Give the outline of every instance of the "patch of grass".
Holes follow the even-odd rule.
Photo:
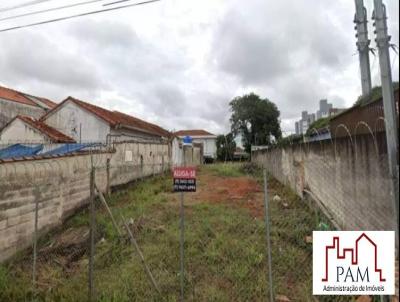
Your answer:
[[[202,168],[206,171],[210,171],[213,175],[223,177],[239,177],[244,175],[243,171],[241,169],[241,164],[237,163],[219,163],[217,164],[209,165]]]
[[[305,135],[309,137],[317,134],[322,130],[320,129],[324,129],[328,127],[331,119],[331,117],[324,117],[326,118],[321,118],[317,120],[312,123],[311,124],[307,130]]]
[[[170,177],[164,176],[145,180],[112,195],[108,200],[119,227],[123,229],[121,214],[128,220],[133,220],[132,229],[149,267],[162,291],[161,296],[153,289],[145,273],[141,262],[126,235],[120,239],[107,213],[98,202],[97,215],[97,233],[103,239],[96,244],[95,268],[95,279],[96,297],[98,301],[179,301],[179,244],[180,232],[179,199],[171,194],[172,182]],[[264,220],[254,218],[248,209],[226,204],[204,203],[189,203],[185,207],[185,289],[186,301],[264,301],[267,294],[267,277],[265,230]],[[270,180],[272,190],[277,190],[290,204],[289,209],[282,209],[278,203],[271,203],[271,231],[274,284],[274,292],[286,295],[296,301],[311,301],[311,246],[304,241],[304,237],[311,234],[315,223],[313,210],[303,204],[292,191]],[[65,268],[56,262],[53,255],[48,262],[40,262],[38,267],[40,286],[36,296],[36,301],[85,301],[87,297],[87,284],[88,258],[86,254],[72,266],[73,273],[66,273]],[[32,296],[30,266],[24,266],[17,261],[7,266],[0,266],[0,301],[24,301]],[[252,176],[261,181],[260,170],[238,164],[219,164],[202,167],[201,173],[222,177]],[[68,221],[65,228],[87,226],[89,221],[88,211],[84,210]]]

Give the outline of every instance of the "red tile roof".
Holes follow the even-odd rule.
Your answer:
[[[175,136],[215,136],[215,135],[207,131],[203,130],[179,130],[181,131],[174,132]]]
[[[163,137],[169,137],[170,133],[166,130],[162,128],[157,125],[150,123],[129,115],[116,111],[113,112],[113,113],[119,121],[122,126],[124,126],[124,125],[140,129],[147,131],[145,132],[156,134]]]
[[[21,93],[17,91],[4,87],[0,86],[0,98],[16,102],[27,105],[33,106],[37,106],[37,104],[28,98],[26,97]]]
[[[40,121],[30,117],[26,116],[18,115],[17,117],[12,120],[13,122],[15,119],[19,119],[22,121],[27,124],[49,137],[53,143],[76,143],[76,141],[72,138],[68,136]]]
[[[0,87],[0,98],[16,102],[23,104],[38,107],[40,106],[36,103],[30,98],[29,97],[30,95],[8,88],[1,86]],[[31,96],[32,98],[37,99],[39,100],[50,108],[54,108],[57,104],[50,100],[45,98],[33,96]]]
[[[54,111],[58,108],[62,106],[65,102],[70,101],[90,112],[110,124],[111,127],[129,127],[134,128],[140,131],[163,137],[169,137],[170,133],[166,130],[158,126],[129,115],[116,111],[111,111],[95,105],[76,99],[72,97],[68,97],[68,98],[51,110],[45,115],[41,119],[43,120]]]
[[[113,112],[110,111],[101,107],[87,103],[77,99],[70,97],[66,99],[69,100],[73,102],[79,106],[82,107],[88,111],[91,112],[100,118],[104,120],[114,127],[114,126],[118,125],[118,121],[113,113]]]
[[[45,104],[52,109],[53,108],[57,106],[57,103],[54,102],[46,98],[40,97],[39,99]]]

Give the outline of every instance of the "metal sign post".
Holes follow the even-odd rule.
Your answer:
[[[184,219],[184,192],[196,192],[196,167],[186,167],[185,150],[191,143],[190,139],[186,138],[183,147],[184,167],[175,167],[173,170],[173,180],[174,192],[180,192],[180,292],[180,301],[184,302],[184,286],[185,282],[184,261],[184,226],[185,228]]]
[[[180,282],[181,294],[180,292],[182,302],[184,301],[184,192],[181,192],[180,215]]]
[[[273,285],[272,270],[271,242],[270,237],[270,224],[269,209],[268,190],[268,186],[267,173],[266,169],[263,170],[264,190],[264,203],[265,213],[266,235],[267,250],[268,260],[268,275],[269,293],[269,297],[270,301],[274,301]]]
[[[181,196],[180,201],[180,272],[181,294],[181,301],[184,301],[184,192],[196,192],[196,169],[193,167],[176,167],[173,172],[174,180],[173,184],[175,192],[180,192]]]

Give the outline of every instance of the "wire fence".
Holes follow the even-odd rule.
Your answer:
[[[326,140],[296,144],[290,144],[284,147],[277,147],[254,152],[253,159],[267,168],[272,175],[281,182],[288,185],[301,196],[309,195],[317,199],[326,209],[334,224],[344,230],[363,230],[367,229],[384,230],[394,230],[396,222],[394,215],[393,199],[391,194],[393,190],[392,181],[389,175],[385,136],[384,132],[351,135],[348,129],[348,137],[343,136]],[[345,125],[341,125],[340,128],[347,129]],[[398,190],[398,186],[393,189]]]
[[[343,230],[356,231],[369,230],[396,231],[396,210],[393,199],[394,190],[398,190],[398,184],[393,186],[393,181],[389,173],[384,122],[383,118],[372,118],[368,111],[364,114],[369,120],[356,122],[353,115],[338,117],[339,121],[351,121],[347,124],[335,122],[331,123],[332,129],[314,130],[313,136],[317,139],[312,142],[295,143],[258,149],[252,153],[252,160],[267,170],[275,179],[289,187],[311,205],[308,211],[319,211],[312,216],[305,212],[304,202],[295,203],[290,202],[277,191],[273,198],[280,206],[271,212],[272,250],[277,249],[274,260],[277,254],[287,258],[291,268],[286,267],[285,271],[291,274],[292,284],[298,284],[301,279],[311,280],[312,268],[311,250],[313,230]],[[307,249],[302,262],[291,263],[293,246],[303,246]],[[317,140],[321,133],[326,130],[332,135],[330,139]],[[398,262],[396,262],[396,295],[398,298]],[[284,237],[284,247],[274,241]],[[332,301],[332,297],[319,297],[320,301]],[[375,301],[389,301],[388,297],[377,297]],[[343,297],[337,301],[349,301],[349,297]],[[287,231],[296,224],[295,232]],[[284,219],[291,216],[296,223],[291,224],[291,219]],[[357,110],[370,110],[370,108],[362,108]],[[289,233],[291,237],[285,238]]]
[[[9,272],[18,289],[3,291],[0,296],[4,301],[44,301],[49,300],[88,301],[179,301],[180,283],[179,222],[181,218],[177,196],[172,194],[172,179],[162,174],[172,169],[168,147],[162,144],[124,143],[102,151],[95,147],[80,155],[8,162],[0,164],[0,197],[2,209],[0,218],[1,248],[2,257],[14,256],[17,249],[22,251],[8,264]],[[185,251],[183,285],[184,300],[190,301],[349,301],[349,297],[312,297],[312,231],[361,227],[376,223],[376,228],[391,228],[391,217],[386,210],[388,184],[383,177],[387,168],[383,163],[385,156],[381,153],[382,164],[368,148],[380,151],[380,141],[357,138],[353,140],[340,139],[330,147],[329,142],[317,142],[264,151],[252,155],[270,174],[267,179],[255,165],[245,164],[202,167],[206,172],[200,175],[197,194],[185,195]],[[362,195],[364,221],[350,211],[359,211]],[[355,172],[348,173],[348,165],[355,165]],[[373,211],[368,202],[375,199]],[[346,160],[343,156],[355,156]]]
[[[108,220],[121,221],[120,217],[116,218],[111,215],[111,211],[105,212],[106,206],[105,196],[110,196],[111,187],[125,184],[161,174],[170,169],[168,145],[130,142],[109,145],[89,144],[78,153],[53,156],[40,155],[24,156],[19,155],[3,158],[3,162],[0,166],[0,230],[2,234],[0,242],[1,261],[8,258],[19,259],[12,270],[13,278],[20,281],[20,296],[11,298],[11,300],[24,300],[28,298],[42,300],[46,300],[49,291],[54,291],[67,280],[76,285],[88,284],[88,287],[80,287],[80,298],[85,301],[89,296],[93,301],[96,290],[101,298],[101,291],[95,285],[97,281],[94,276],[103,263],[107,266],[109,256],[118,255],[118,244],[102,248],[105,241],[116,239],[117,243],[126,244],[128,236],[122,232],[120,224],[114,223],[115,231],[106,227]],[[24,247],[28,249],[15,256],[16,251],[21,251]],[[98,245],[98,252],[94,254]]]

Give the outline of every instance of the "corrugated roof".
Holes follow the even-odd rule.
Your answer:
[[[368,102],[358,104],[350,108],[343,112],[336,115],[331,118],[329,127],[333,138],[344,137],[351,135],[371,134],[370,131],[376,133],[385,131],[384,110],[383,98],[381,97]],[[397,87],[394,91],[396,114],[397,112],[397,120],[399,117],[400,97],[399,99],[400,90]]]
[[[65,102],[70,101],[90,112],[110,124],[111,127],[124,126],[131,127],[144,132],[163,137],[169,137],[170,133],[166,130],[154,124],[152,124],[132,116],[116,111],[111,111],[95,105],[82,101],[72,97],[68,97],[68,98],[51,110],[45,115],[42,117],[42,121],[53,112],[62,106]]]
[[[174,133],[175,136],[215,136],[215,135],[205,130],[195,129],[197,130],[181,130]]]
[[[33,119],[33,118],[27,116],[23,116],[19,115],[8,124],[10,124],[13,120],[18,119],[19,119],[37,130],[44,134],[52,140],[52,142],[57,143],[75,143],[74,139],[62,133],[54,128],[49,126],[41,121]]]

